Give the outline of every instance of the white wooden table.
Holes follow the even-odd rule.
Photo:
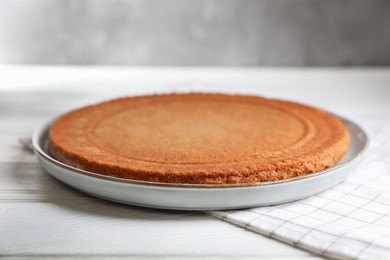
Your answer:
[[[205,91],[223,91],[233,93],[249,93],[293,100],[314,105],[353,119],[357,116],[390,115],[390,69],[258,69],[174,68],[46,67],[10,66],[2,65],[0,69],[0,256],[9,259],[75,259],[88,257],[95,259],[129,258],[190,259],[200,258],[215,259],[230,258],[253,259],[261,257],[276,259],[283,257],[290,259],[318,258],[312,254],[221,221],[201,212],[187,212],[147,209],[118,204],[87,196],[57,181],[42,170],[31,153],[22,148],[17,139],[29,137],[36,126],[49,118],[85,104],[119,96],[176,90],[187,91],[198,89]]]

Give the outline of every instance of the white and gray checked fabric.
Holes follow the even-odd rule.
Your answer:
[[[358,121],[368,133],[371,139],[371,145],[361,166],[342,183],[326,191],[306,199],[280,205],[232,211],[214,211],[209,213],[224,220],[276,239],[327,257],[342,259],[390,259],[390,119],[380,120],[367,119]]]

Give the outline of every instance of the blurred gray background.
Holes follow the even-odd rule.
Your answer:
[[[0,63],[25,64],[76,64],[119,65],[169,65],[224,66],[361,66],[390,65],[390,0],[103,0],[0,0]]]

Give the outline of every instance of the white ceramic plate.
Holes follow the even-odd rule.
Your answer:
[[[351,143],[347,155],[335,165],[323,171],[280,181],[274,181],[249,184],[218,185],[166,184],[128,180],[106,176],[81,170],[62,163],[50,156],[47,149],[47,133],[52,121],[46,123],[35,130],[33,137],[33,143],[36,155],[41,166],[50,174],[61,181],[81,191],[97,197],[122,203],[146,207],[182,210],[216,210],[245,208],[277,204],[298,200],[320,192],[329,188],[345,179],[347,175],[354,171],[368,145],[368,137],[360,127],[348,120],[342,119],[350,131]]]

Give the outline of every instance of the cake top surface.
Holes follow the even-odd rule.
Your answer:
[[[238,96],[218,94],[171,94],[149,96],[122,98],[79,109],[66,114],[53,123],[49,134],[52,144],[52,153],[56,158],[74,166],[99,173],[125,178],[154,181],[200,183],[227,183],[281,179],[322,169],[333,164],[343,156],[348,146],[348,131],[339,119],[318,109],[296,103],[251,96]]]

